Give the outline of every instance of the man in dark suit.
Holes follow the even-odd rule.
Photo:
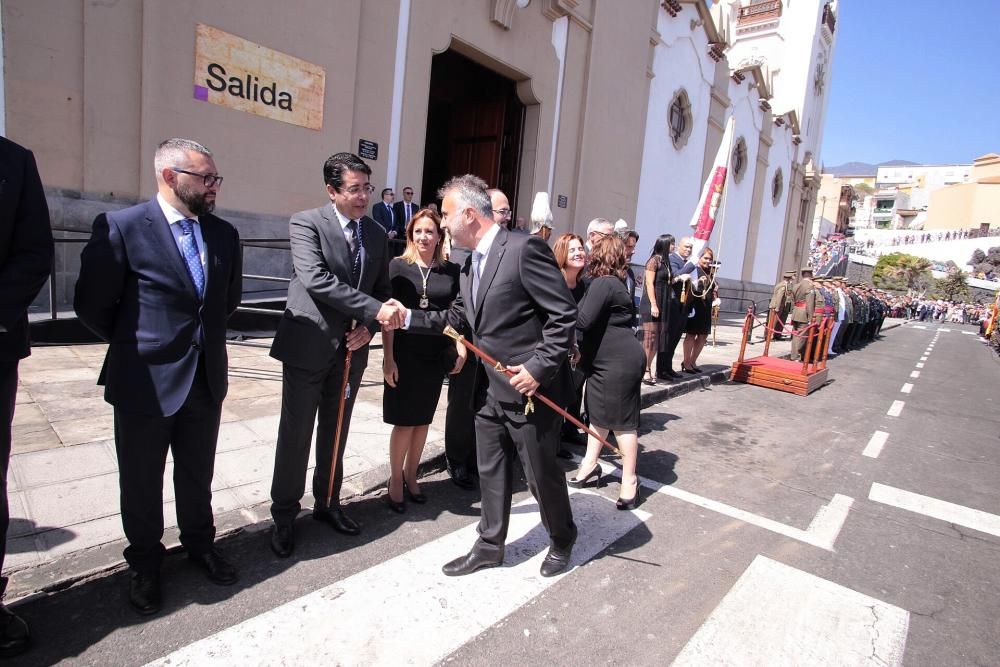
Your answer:
[[[278,557],[290,557],[294,548],[293,522],[300,510],[314,424],[319,414],[312,486],[315,503],[312,516],[342,534],[357,535],[361,527],[340,508],[339,498],[343,477],[343,460],[354,402],[368,358],[368,344],[381,322],[397,325],[402,322],[402,305],[391,299],[386,231],[365,215],[373,189],[369,182],[370,167],[352,153],[338,153],[327,159],[322,171],[329,202],[324,206],[294,214],[289,223],[293,273],[288,292],[287,305],[273,341],[270,355],[283,363],[282,403],[271,491],[273,526],[270,545]],[[347,350],[352,353],[332,494],[328,500],[329,479]]]
[[[449,375],[447,408],[445,422],[445,439],[446,469],[454,484],[460,488],[470,490],[475,488],[476,457],[475,410],[473,404],[475,380],[480,362],[475,356],[470,354],[458,375]],[[472,253],[466,248],[453,247],[448,260],[463,267]]]
[[[384,188],[381,193],[381,197],[382,201],[372,207],[372,217],[383,229],[386,233],[389,239],[394,239],[401,235],[402,227],[394,210],[393,200],[394,194],[391,188]]]
[[[49,277],[53,256],[53,242],[46,199],[33,156],[30,151],[0,136],[0,486],[0,569],[3,564],[9,517],[7,490],[7,475],[11,446],[11,430],[17,390],[19,360],[30,355],[27,309]],[[26,623],[0,603],[0,658],[19,654],[28,648],[30,638]],[[7,584],[7,577],[0,577],[0,599]]]
[[[403,201],[396,202],[393,206],[393,213],[397,231],[401,231],[396,235],[402,237],[405,233],[405,228],[411,218],[420,208],[413,200],[414,191],[409,185],[403,188]]]
[[[160,143],[153,160],[159,193],[151,201],[96,217],[91,238],[83,251],[73,307],[82,322],[110,345],[98,382],[105,386],[105,399],[114,406],[115,437],[121,488],[122,520],[128,545],[123,554],[131,568],[130,603],[141,614],[152,614],[159,610],[161,599],[159,573],[164,554],[162,485],[167,450],[173,451],[174,481],[180,539],[190,557],[215,584],[227,585],[237,581],[236,569],[213,547],[215,534],[211,487],[222,402],[228,390],[227,320],[240,304],[242,287],[239,234],[229,222],[212,215],[221,183],[211,151],[195,141],[174,138]]]
[[[693,249],[693,239],[689,237],[682,237],[676,251],[671,253],[668,258],[673,279],[671,289],[675,289],[675,298],[671,299],[669,305],[670,311],[667,315],[667,326],[665,346],[656,356],[656,375],[658,379],[673,380],[682,377],[672,369],[672,360],[677,346],[683,334],[686,322],[687,311],[681,303],[681,294],[686,287],[686,281],[690,279],[690,274],[695,268],[695,264],[690,261]]]
[[[526,399],[539,390],[558,404],[566,405],[574,393],[568,360],[572,333],[576,320],[576,305],[560,273],[550,248],[541,239],[528,235],[510,233],[495,222],[486,185],[479,177],[467,175],[451,179],[438,193],[442,200],[442,220],[457,244],[474,250],[463,268],[459,294],[449,312],[410,312],[408,328],[428,333],[440,332],[446,324],[471,329],[475,344],[515,372],[511,379],[480,364],[475,389],[477,457],[482,498],[479,538],[469,553],[443,566],[445,575],[458,576],[502,564],[512,496],[513,455],[519,455],[529,488],[539,505],[542,521],[550,536],[550,548],[541,566],[541,576],[553,576],[567,568],[577,533],[570,506],[565,476],[556,459],[562,417],[539,401],[531,414],[525,414]]]

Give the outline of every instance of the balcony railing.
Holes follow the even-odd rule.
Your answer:
[[[739,8],[737,20],[738,25],[743,25],[762,21],[777,18],[781,16],[782,8],[781,0],[764,0],[766,1],[755,2],[749,5]]]
[[[829,4],[823,6],[822,22],[828,29],[832,36],[835,30],[836,18]]]

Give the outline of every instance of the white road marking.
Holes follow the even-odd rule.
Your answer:
[[[916,369],[920,369],[924,368],[924,363],[920,362],[919,362],[915,364]]]
[[[962,331],[961,333],[965,335],[971,335],[976,336],[980,335],[976,332],[974,331]]]
[[[904,383],[904,384],[901,388],[901,393],[905,393],[907,394],[911,393],[912,390],[914,385],[911,383]]]
[[[928,328],[924,325],[913,325],[912,328],[915,329],[921,329],[925,330]]]
[[[884,485],[875,482],[870,489],[869,499],[878,502],[993,535],[1000,536],[1000,516],[964,506]]]
[[[953,330],[949,328],[939,328],[939,333],[942,332],[950,332]]]
[[[693,493],[640,476],[643,487],[654,491],[704,508],[744,522],[831,552],[853,503],[853,498],[836,493],[828,504],[821,507],[807,528],[803,530]],[[608,473],[620,477],[621,470],[617,468]]]
[[[911,378],[919,378],[920,374],[920,371],[915,371],[912,371],[910,375]]]
[[[903,401],[895,400],[887,412],[888,416],[898,417],[900,415],[903,408],[905,404]]]
[[[442,563],[468,552],[477,537],[474,523],[464,528],[186,646],[150,664],[161,665],[283,665],[306,664],[371,665],[433,665],[550,587],[565,575],[544,579],[537,571],[549,544],[533,498],[518,504],[511,513],[505,566],[454,579],[441,573]],[[572,564],[579,567],[651,516],[640,510],[621,513],[607,497],[582,490],[571,495],[573,511],[580,534],[572,554]]]
[[[921,358],[920,356],[920,361],[926,361],[928,357],[926,356],[922,356]]]
[[[881,431],[879,430],[874,433],[862,453],[865,457],[877,458],[886,442],[889,435],[887,432]]]
[[[869,665],[894,666],[902,664],[909,624],[909,611],[808,573],[758,555],[686,645],[673,663],[674,667],[713,665]]]

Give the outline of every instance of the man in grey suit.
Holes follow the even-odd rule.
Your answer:
[[[381,323],[397,326],[402,321],[403,307],[390,297],[386,230],[365,215],[373,188],[369,182],[371,167],[351,153],[337,153],[324,162],[323,175],[329,204],[292,215],[289,230],[293,268],[286,308],[275,335],[270,355],[283,362],[282,404],[271,492],[274,525],[270,546],[278,557],[289,557],[294,549],[293,523],[300,509],[314,423],[318,416],[316,465],[313,477],[314,519],[327,523],[342,534],[357,535],[361,527],[341,510],[338,499],[343,478],[343,459],[354,401],[367,363],[368,344]],[[326,500],[347,350],[352,353],[332,496]]]
[[[502,564],[512,498],[513,456],[520,458],[531,494],[537,499],[542,521],[550,536],[550,549],[541,566],[541,576],[553,576],[567,568],[576,535],[564,472],[556,460],[562,416],[538,401],[529,415],[525,400],[539,390],[558,405],[566,406],[574,392],[568,361],[571,339],[577,316],[576,305],[546,243],[537,237],[510,232],[495,221],[486,184],[477,176],[467,175],[451,179],[438,193],[442,200],[442,219],[457,245],[474,249],[463,268],[459,294],[449,311],[409,313],[407,327],[421,333],[439,333],[447,323],[460,330],[471,329],[476,345],[515,372],[510,378],[479,363],[473,394],[476,413],[476,446],[483,505],[478,539],[469,553],[443,566],[444,575],[459,576]]]

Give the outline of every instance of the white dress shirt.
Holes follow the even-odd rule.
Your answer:
[[[183,235],[183,230],[178,223],[182,220],[189,219],[195,221],[192,226],[202,266],[207,278],[207,259],[206,248],[200,227],[200,222],[197,216],[187,217],[171,205],[163,198],[161,194],[157,193],[157,201],[166,219],[169,224],[169,228],[173,236],[179,252],[183,258],[184,254],[181,246],[181,238]]]

